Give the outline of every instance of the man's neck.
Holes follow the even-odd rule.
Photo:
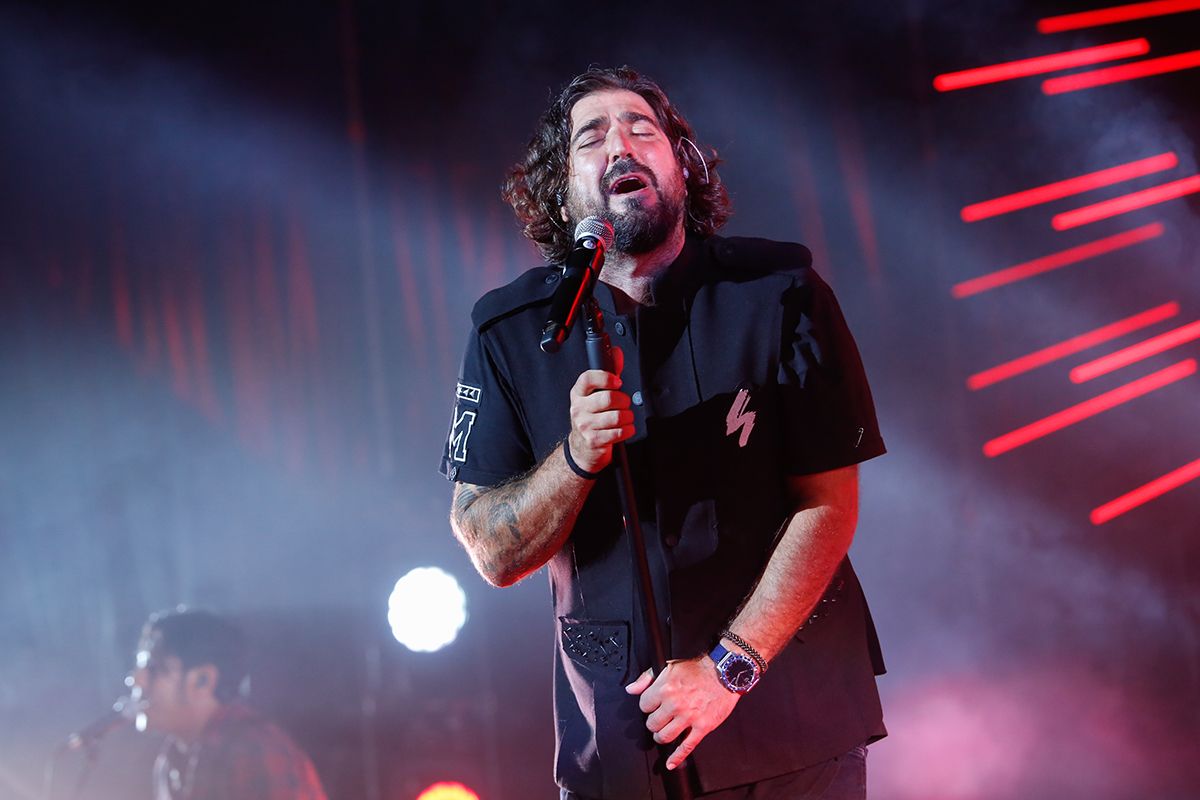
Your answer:
[[[223,705],[214,700],[202,704],[194,710],[187,726],[183,729],[173,732],[172,735],[178,746],[185,750],[196,743],[202,736],[205,730],[222,709]]]
[[[655,305],[654,287],[682,251],[685,240],[685,233],[682,224],[662,245],[647,253],[635,255],[612,251],[607,255],[599,279],[618,291],[634,303],[643,306]]]

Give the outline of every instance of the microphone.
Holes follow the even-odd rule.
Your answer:
[[[574,231],[575,243],[564,264],[563,274],[551,303],[548,319],[542,330],[540,349],[546,353],[556,353],[568,337],[582,304],[591,293],[604,261],[606,250],[613,244],[614,230],[612,224],[597,216],[589,216],[579,223]]]
[[[114,703],[111,710],[80,730],[72,733],[67,737],[62,747],[67,750],[79,750],[93,745],[117,728],[133,722],[141,704],[132,700],[130,696],[123,696]]]

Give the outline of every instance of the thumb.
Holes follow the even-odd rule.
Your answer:
[[[618,346],[614,345],[613,348],[614,372],[617,376],[620,376],[623,370],[624,362],[624,355],[622,349]]]
[[[653,669],[647,669],[632,683],[625,687],[626,692],[633,695],[639,695],[644,691],[652,684],[654,676]]]

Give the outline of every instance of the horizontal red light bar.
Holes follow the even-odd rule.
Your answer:
[[[1156,58],[1044,80],[1042,84],[1043,94],[1053,95],[1187,69],[1200,67],[1200,50]]]
[[[1076,383],[1081,383],[1111,372],[1181,345],[1200,339],[1200,320],[1180,327],[1079,366],[1070,371],[1070,379]]]
[[[1157,0],[1153,2],[1142,2],[1045,18],[1038,21],[1037,28],[1040,33],[1046,34],[1112,24],[1133,20],[1189,11],[1200,9],[1200,0]]]
[[[1149,52],[1150,46],[1146,39],[1140,38],[1108,44],[1067,51],[938,75],[933,79],[933,86],[937,91],[944,92],[1034,75],[1102,62],[1143,55]]]
[[[960,299],[1015,282],[1137,244],[1162,235],[1164,229],[1162,223],[1151,223],[1144,226],[1061,251],[956,284],[951,290],[954,297]]]
[[[1105,201],[1055,215],[1050,222],[1055,230],[1066,230],[1149,206],[1175,199],[1200,191],[1200,174],[1155,186]]]
[[[1152,481],[1093,510],[1090,515],[1090,519],[1093,524],[1099,526],[1172,490],[1200,477],[1200,458]]]
[[[989,441],[982,448],[986,456],[994,457],[1060,430],[1194,374],[1197,370],[1197,360],[1189,359],[1141,378]]]
[[[1172,152],[1150,157],[1023,191],[966,206],[961,210],[961,218],[966,222],[972,222],[1029,207],[1156,172],[1171,169],[1178,165],[1178,157]]]
[[[971,390],[977,390],[1036,368],[1176,315],[1180,311],[1179,303],[1171,302],[1123,319],[973,375],[968,378],[967,385]]]

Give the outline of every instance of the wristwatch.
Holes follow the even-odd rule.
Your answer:
[[[719,642],[708,655],[715,663],[718,678],[729,691],[739,694],[746,694],[756,685],[760,677],[760,671],[758,666],[753,660],[746,656],[729,650]]]

